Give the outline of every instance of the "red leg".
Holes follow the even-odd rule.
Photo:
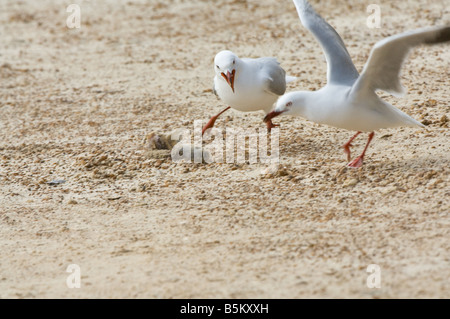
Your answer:
[[[358,168],[362,167],[364,157],[369,145],[371,142],[375,134],[374,132],[373,132],[369,134],[369,136],[368,141],[364,150],[360,156],[348,164],[347,166],[353,168]]]
[[[266,123],[269,134],[270,133],[272,128],[278,127],[281,125],[277,124],[273,124],[272,120],[268,120]]]
[[[357,132],[344,146],[343,144],[344,151],[347,155],[347,161],[350,162],[351,160],[351,152],[350,147],[352,147],[352,145],[351,143],[363,132]]]
[[[218,117],[226,111],[230,109],[231,107],[229,106],[221,112],[215,116],[212,117],[209,121],[204,127],[202,131],[202,135],[204,135],[205,131],[213,127]]]

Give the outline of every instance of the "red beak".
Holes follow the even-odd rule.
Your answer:
[[[236,71],[234,70],[233,69],[231,74],[228,70],[226,75],[223,73],[221,74],[230,86],[234,94],[235,90],[234,87],[235,73]]]
[[[281,112],[273,111],[269,113],[265,116],[264,121],[265,122],[267,122],[280,115],[285,112]]]

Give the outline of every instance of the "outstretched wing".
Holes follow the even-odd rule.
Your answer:
[[[348,83],[353,84],[356,79],[358,78],[359,74],[354,65],[342,39],[336,31],[318,14],[314,10],[306,0],[294,0],[295,5],[300,19],[305,28],[307,28],[315,37],[322,47],[326,58],[328,67],[327,74],[328,83]]]
[[[405,59],[412,48],[421,44],[435,44],[450,41],[450,26],[444,27],[437,27],[415,30],[392,36],[378,42],[374,47],[360,77],[354,86],[353,91],[362,93],[366,90],[376,91],[377,90],[383,90],[396,96],[400,96],[404,94],[405,90],[400,81],[400,71]]]

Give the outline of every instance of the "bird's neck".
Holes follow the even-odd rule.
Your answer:
[[[301,91],[297,93],[294,105],[291,110],[290,113],[294,115],[302,117],[311,121],[314,117],[314,115],[317,111],[317,103],[315,102],[317,99],[317,92],[311,91]]]

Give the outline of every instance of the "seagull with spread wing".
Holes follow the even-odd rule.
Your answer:
[[[265,121],[270,121],[275,117],[282,114],[300,116],[314,122],[358,132],[343,147],[349,162],[348,167],[355,168],[361,167],[368,147],[374,136],[374,130],[404,126],[411,127],[423,127],[423,125],[395,107],[383,100],[376,94],[376,90],[382,90],[397,96],[404,94],[405,90],[400,81],[399,75],[403,62],[412,48],[422,44],[436,44],[450,41],[450,27],[446,26],[426,28],[407,32],[386,38],[375,45],[360,76],[341,38],[335,30],[318,14],[306,0],[293,0],[302,23],[315,37],[322,47],[327,61],[327,85],[321,89],[313,92],[303,91],[288,93],[279,99],[274,110],[265,116]],[[363,132],[369,132],[369,138],[365,148],[361,155],[352,161],[350,149],[352,141]]]

